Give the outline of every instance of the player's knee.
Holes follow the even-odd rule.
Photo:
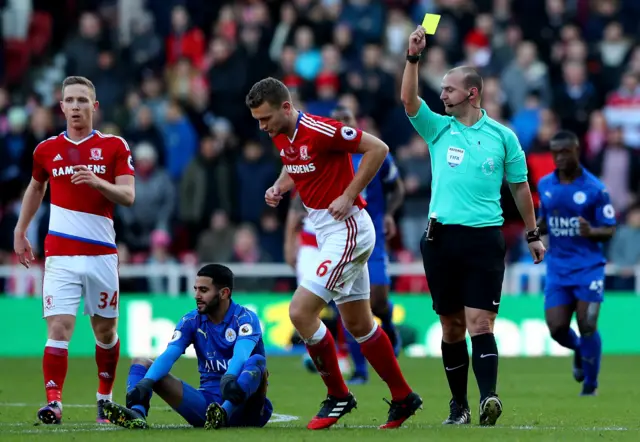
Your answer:
[[[342,319],[345,327],[350,334],[356,339],[364,337],[370,334],[374,327],[374,319],[370,316],[354,316],[356,315],[344,316],[343,314]]]
[[[371,309],[374,315],[378,317],[384,316],[388,310],[388,301],[386,292],[384,287],[374,286],[371,291],[371,296],[370,300],[371,304]]]
[[[250,356],[245,365],[247,367],[257,367],[263,371],[266,367],[266,359],[264,356],[257,354]]]
[[[132,360],[131,365],[141,365],[147,368],[150,368],[153,362],[152,360],[148,358],[138,357],[134,357]]]
[[[581,336],[586,337],[593,335],[596,332],[597,328],[596,322],[592,320],[578,318],[578,328]]]
[[[107,320],[103,320],[99,321],[95,321],[93,324],[93,329],[96,340],[106,345],[113,343],[116,338],[117,334],[117,329],[115,321]]]
[[[449,343],[458,342],[465,338],[466,332],[466,322],[463,316],[455,315],[451,316],[440,316],[441,326],[442,326],[443,338],[444,341]]]
[[[47,318],[48,339],[59,341],[70,341],[72,335],[74,323],[74,317],[69,317],[65,316],[61,316],[51,317]]]
[[[553,340],[558,341],[564,340],[564,339],[568,333],[570,328],[568,324],[564,324],[548,323],[549,332]]]

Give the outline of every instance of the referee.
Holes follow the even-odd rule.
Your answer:
[[[447,117],[434,113],[418,95],[418,61],[426,45],[425,30],[420,25],[410,36],[400,96],[412,125],[429,146],[432,171],[432,197],[429,209],[430,221],[421,240],[421,252],[435,312],[439,315],[443,331],[442,358],[451,392],[450,413],[444,424],[469,424],[471,419],[467,396],[467,386],[469,359],[465,337],[467,329],[471,337],[473,368],[480,392],[480,425],[494,425],[502,412],[502,404],[496,393],[498,362],[498,352],[493,330],[500,303],[505,264],[506,245],[501,230],[503,220],[499,197],[504,175],[526,226],[526,237],[533,260],[537,264],[543,260],[545,251],[536,224],[533,202],[527,180],[527,170],[524,153],[514,133],[488,116],[480,106],[483,83],[481,76],[471,67],[459,67],[448,72],[442,80],[440,97],[445,106]]]

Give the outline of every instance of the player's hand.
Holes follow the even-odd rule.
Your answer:
[[[283,198],[280,190],[278,186],[273,186],[266,190],[265,196],[265,200],[267,204],[271,207],[278,207],[279,203]]]
[[[419,25],[415,31],[410,34],[409,41],[409,55],[417,55],[421,53],[425,49],[426,45],[426,36],[425,31],[423,27]]]
[[[71,178],[71,182],[76,185],[85,184],[97,190],[101,185],[102,180],[86,166],[82,165],[78,165],[73,167],[74,173]]]
[[[354,199],[347,195],[343,194],[332,202],[328,208],[329,213],[335,220],[340,221],[344,220],[347,216],[353,206]]]
[[[386,214],[384,218],[383,225],[383,226],[385,237],[388,241],[389,240],[396,236],[397,232],[397,229],[395,221],[392,215],[388,214]]]
[[[233,375],[224,375],[220,382],[220,387],[222,395],[222,399],[230,402],[235,405],[239,405],[243,403],[246,397],[245,393],[240,386],[237,381],[237,377]]]
[[[148,378],[144,378],[138,382],[133,389],[128,392],[126,396],[126,407],[131,408],[135,405],[143,405],[147,407],[149,406],[150,399],[152,394],[154,381]]]
[[[534,264],[538,264],[543,261],[545,255],[546,249],[541,241],[534,241],[528,244],[529,250],[534,262]]]
[[[591,235],[591,231],[592,227],[588,221],[581,217],[578,218],[579,224],[579,232],[582,237],[588,237]]]
[[[14,233],[14,250],[18,257],[21,264],[26,268],[30,267],[31,262],[35,261],[35,257],[29,240],[28,240],[24,234],[20,233]]]

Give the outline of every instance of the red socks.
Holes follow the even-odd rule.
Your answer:
[[[384,382],[386,382],[391,392],[392,400],[397,401],[405,399],[408,394],[412,392],[401,371],[391,343],[387,335],[378,325],[373,335],[365,341],[360,343],[361,351],[368,361]]]
[[[47,402],[57,401],[61,403],[62,399],[62,391],[67,373],[68,365],[68,342],[48,340],[44,350],[43,365],[43,371]]]
[[[95,350],[95,357],[98,370],[99,385],[98,388],[98,395],[103,396],[111,396],[112,391],[116,375],[116,371],[120,353],[120,341],[116,335],[115,344],[106,345],[101,343],[97,344]],[[102,399],[107,399],[106,397]]]
[[[341,373],[338,361],[335,342],[330,332],[325,327],[325,334],[319,342],[311,345],[306,345],[308,352],[312,359],[328,390],[328,394],[339,398],[343,398],[347,396],[349,392]]]

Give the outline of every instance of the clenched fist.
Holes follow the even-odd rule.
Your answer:
[[[418,26],[416,30],[410,34],[409,41],[409,55],[418,55],[422,53],[426,46],[426,36],[424,28],[422,26]]]

